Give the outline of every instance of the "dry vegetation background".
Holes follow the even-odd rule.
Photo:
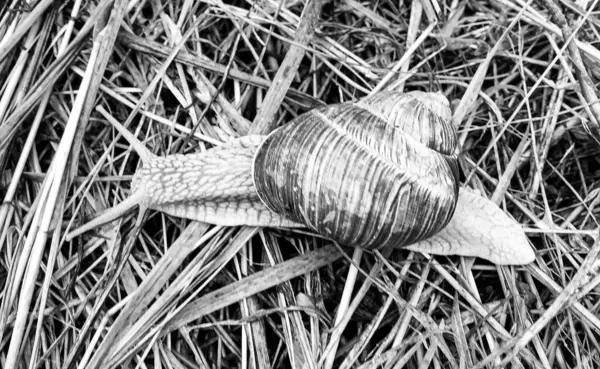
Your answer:
[[[297,1],[144,0],[34,1],[14,0],[0,4],[0,188],[0,368],[426,368],[510,367],[515,368],[595,368],[600,366],[600,330],[597,263],[600,165],[598,83],[600,75],[600,22],[595,1],[389,1],[338,0],[324,3]],[[307,234],[277,230],[214,227],[150,212],[138,229],[135,212],[108,226],[66,243],[64,232],[127,198],[131,176],[139,164],[139,157],[106,120],[109,115],[122,122],[157,155],[198,152],[253,130],[266,130],[316,106],[350,100],[380,89],[413,90],[441,89],[452,102],[462,146],[461,181],[492,199],[524,226],[538,256],[534,264],[524,267],[497,267],[478,259],[430,257],[403,251],[357,255]],[[352,267],[351,257],[360,263],[360,269]]]

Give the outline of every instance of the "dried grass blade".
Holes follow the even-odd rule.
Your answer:
[[[78,31],[77,35],[73,40],[45,71],[38,79],[35,85],[31,87],[28,95],[24,97],[22,101],[11,113],[0,126],[0,162],[3,161],[3,151],[7,148],[23,118],[34,108],[40,103],[42,96],[50,91],[57,81],[74,61],[92,29],[100,19],[107,7],[112,4],[112,0],[105,0],[96,6],[93,13],[87,20],[83,27]]]
[[[51,221],[57,204],[59,191],[64,185],[63,178],[74,137],[85,101],[90,89],[95,66],[101,57],[99,44],[96,43],[90,56],[86,78],[82,81],[80,91],[74,103],[70,118],[55,157],[56,164],[53,172],[48,174],[53,179],[47,182],[48,196],[45,200],[44,205],[39,207],[36,213],[40,222],[37,226],[31,228],[27,240],[33,240],[31,255],[28,261],[27,271],[23,279],[23,284],[18,304],[17,315],[7,357],[6,369],[14,369],[17,363],[30,307],[31,300],[39,270],[39,268]]]
[[[336,246],[330,245],[299,256],[256,273],[240,281],[232,283],[220,289],[210,293],[194,301],[174,316],[162,331],[166,333],[178,328],[185,324],[238,301],[244,297],[251,296],[288,280],[318,269],[339,259],[342,255]]]
[[[503,43],[503,40],[507,38],[514,26],[518,24],[522,16],[525,12],[532,0],[528,0],[527,6],[523,7],[506,28],[492,49],[488,52],[486,57],[482,63],[479,66],[460,102],[456,108],[453,115],[453,121],[455,126],[458,127],[466,115],[472,110],[480,92],[490,64],[492,60],[496,55]]]
[[[158,296],[159,292],[178,269],[191,252],[196,249],[202,237],[208,229],[208,225],[197,222],[194,222],[186,228],[176,241],[172,244],[135,291],[130,296],[128,302],[119,314],[96,350],[88,349],[94,353],[86,367],[92,369],[100,366],[103,361],[108,359],[108,355],[116,355],[119,347],[118,342],[127,341],[133,341],[133,339],[124,340],[124,337],[138,331],[132,327],[139,322],[148,321],[148,318],[141,319],[142,315],[147,313],[150,302]]]
[[[318,0],[309,0],[304,8],[300,22],[297,29],[294,41],[280,66],[272,84],[265,98],[261,108],[254,120],[249,132],[249,134],[265,134],[273,130],[276,124],[274,117],[282,102],[304,55],[304,49],[308,43],[313,37],[323,4],[323,2]]]
[[[358,273],[362,257],[363,251],[361,248],[355,248],[353,252],[352,261],[345,281],[344,288],[337,311],[334,323],[334,330],[331,335],[324,354],[322,368],[329,369],[333,367],[334,362],[343,329],[348,322],[350,317],[358,305],[356,302],[360,302],[366,291],[370,286],[370,280],[363,285],[356,297],[355,303],[351,308],[350,304]],[[374,268],[372,272],[377,273],[379,268]]]
[[[227,70],[226,66],[216,63],[211,60],[207,60],[201,55],[193,55],[185,51],[182,51],[176,55],[175,61],[198,68],[222,75],[226,74],[230,77],[237,80],[257,87],[268,88],[271,86],[271,82],[265,79],[244,72],[236,69]],[[128,48],[152,55],[165,57],[172,53],[171,48],[166,47],[150,40],[147,40],[123,30],[122,30],[119,37],[121,43]],[[295,89],[289,89],[288,92],[291,97],[294,97],[295,102],[300,103],[309,108],[323,105],[323,103],[307,94]]]
[[[0,64],[5,59],[8,54],[18,43],[21,39],[29,30],[40,17],[45,13],[48,8],[55,1],[51,0],[41,0],[35,7],[27,16],[23,19],[19,23],[17,27],[9,39],[1,44],[0,45]]]

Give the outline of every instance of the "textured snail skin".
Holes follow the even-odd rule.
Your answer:
[[[413,92],[408,94],[380,93],[356,102],[329,106],[306,113],[267,136],[246,136],[198,154],[157,157],[148,152],[136,138],[122,127],[115,125],[141,154],[144,164],[134,175],[131,196],[95,219],[68,234],[67,240],[115,219],[134,206],[158,210],[174,216],[225,226],[307,227],[344,245],[370,248],[383,247],[407,247],[412,250],[445,255],[478,256],[498,264],[528,264],[536,258],[521,227],[493,203],[464,189],[459,192],[456,133],[450,123],[450,111],[447,99],[440,94]]]
[[[478,257],[488,260],[498,265],[510,265],[527,264],[535,260],[535,253],[529,245],[527,238],[520,225],[509,217],[497,206],[492,202],[466,188],[461,188],[458,199],[455,213],[448,225],[433,236],[422,240],[408,246],[405,248],[414,251],[425,252],[438,255],[454,255]]]
[[[260,199],[254,186],[251,172],[253,159],[259,147],[265,141],[265,136],[256,135],[243,137],[200,154],[180,155],[172,155],[165,157],[154,157],[135,173],[132,183],[132,192],[145,194],[142,205],[174,216],[226,226],[246,225],[253,226],[290,227],[301,227],[304,226],[268,209]]]

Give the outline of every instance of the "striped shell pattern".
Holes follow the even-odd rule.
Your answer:
[[[445,226],[453,216],[458,195],[457,136],[451,121],[451,113],[447,99],[440,94],[419,92],[403,93],[387,92],[374,95],[355,102],[328,106],[310,111],[273,132],[258,149],[253,164],[253,181],[259,196],[269,209],[343,244],[369,248],[408,245],[433,235]]]

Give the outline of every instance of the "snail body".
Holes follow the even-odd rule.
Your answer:
[[[265,136],[246,136],[199,154],[181,155],[170,155],[166,157],[154,157],[137,170],[132,181],[132,192],[144,194],[140,204],[150,209],[157,210],[175,216],[225,226],[235,226],[242,225],[298,228],[304,226],[268,209],[260,199],[253,182],[252,165],[257,150],[265,140]]]
[[[499,264],[518,264],[531,262],[534,256],[520,227],[487,199],[459,190],[457,140],[447,99],[442,94],[418,92],[405,93],[384,92],[354,102],[327,106],[303,114],[266,136],[246,136],[198,154],[157,157],[149,153],[135,137],[119,124],[112,123],[142,154],[143,166],[136,171],[132,183],[132,195],[120,204],[67,235],[68,239],[114,219],[133,206],[158,210],[171,215],[224,226],[305,227],[344,245],[368,248],[416,246],[433,253],[480,256]],[[500,242],[486,236],[493,230],[510,233]],[[473,218],[482,218],[479,232],[469,232]],[[459,214],[455,214],[457,202],[461,205]],[[493,250],[500,245],[511,250]]]

